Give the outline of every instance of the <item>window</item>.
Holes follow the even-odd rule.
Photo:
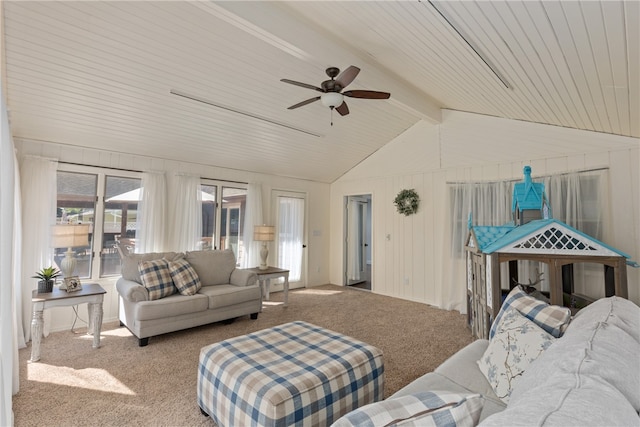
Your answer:
[[[135,244],[135,236],[138,202],[140,198],[141,177],[139,173],[122,171],[117,173],[127,176],[108,174],[104,169],[65,164],[61,164],[57,176],[57,223],[78,224],[89,224],[89,237],[87,246],[73,248],[77,262],[75,274],[82,278],[94,278],[118,275],[120,271],[120,257],[118,251],[118,246],[132,249]],[[68,248],[55,248],[54,261],[59,265]],[[96,257],[96,248],[101,249]]]
[[[56,224],[90,224],[89,231],[88,245],[80,247],[71,247],[77,261],[75,275],[84,278],[91,277],[91,271],[93,254],[92,250],[95,232],[94,221],[96,205],[97,183],[97,175],[80,173],[64,172],[59,171],[57,175],[57,203]],[[59,267],[68,247],[55,247],[54,252],[54,261]]]
[[[244,242],[244,221],[246,206],[247,189],[239,187],[230,187],[215,183],[210,180],[203,180],[201,186],[202,208],[202,237],[200,246],[204,249],[233,249],[238,266],[245,255]],[[216,202],[222,199],[222,203]]]
[[[104,212],[102,226],[101,277],[120,274],[120,257],[118,252],[127,253],[133,252],[135,248],[136,238],[137,215],[138,203],[141,197],[141,179],[112,176],[106,176],[104,200]]]

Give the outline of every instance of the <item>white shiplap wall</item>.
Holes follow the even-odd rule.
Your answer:
[[[124,154],[39,141],[17,139],[15,142],[20,158],[26,155],[36,155],[71,163],[109,168],[143,171],[165,171],[169,186],[175,173],[186,172],[207,178],[243,182],[261,182],[263,191],[264,219],[272,218],[271,201],[271,191],[276,190],[285,190],[305,193],[307,198],[308,237],[307,244],[307,286],[313,286],[327,283],[329,272],[328,250],[329,246],[329,219],[325,209],[329,204],[329,185],[316,182],[248,172],[157,158]],[[118,315],[118,300],[115,288],[115,277],[99,281],[107,291],[104,304],[104,322],[116,320]],[[74,319],[73,311],[68,307],[53,308],[51,331],[69,329]],[[83,307],[83,313],[86,320],[86,312]]]
[[[441,306],[448,297],[440,292],[452,292],[460,298],[464,290],[440,289],[435,285],[443,280],[440,266],[448,259],[444,253],[446,228],[447,182],[472,180],[476,181],[521,178],[523,165],[531,165],[534,176],[604,167],[608,167],[611,203],[611,240],[605,242],[631,255],[633,260],[640,261],[640,179],[638,170],[640,165],[640,139],[631,138],[445,110],[442,124],[435,126],[425,123],[419,123],[356,167],[331,186],[331,283],[342,283],[343,252],[340,233],[343,221],[342,200],[345,195],[371,193],[373,202],[373,286],[375,292]],[[402,188],[415,188],[421,196],[421,207],[416,215],[405,217],[397,213],[391,201]],[[628,268],[629,297],[636,303],[640,302],[640,269]],[[468,156],[449,156],[449,152],[459,152],[461,147],[466,147]]]

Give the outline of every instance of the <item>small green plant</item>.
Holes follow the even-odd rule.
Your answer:
[[[60,276],[61,272],[54,267],[50,266],[48,267],[43,268],[39,271],[35,273],[37,274],[31,277],[34,278],[39,279],[46,282],[47,282],[52,280]]]

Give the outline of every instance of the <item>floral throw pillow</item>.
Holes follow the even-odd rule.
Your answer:
[[[481,371],[487,379],[498,397],[506,403],[508,403],[511,393],[523,373],[531,363],[545,351],[555,340],[553,336],[542,329],[535,323],[523,315],[516,308],[507,308],[497,325],[495,333],[483,355],[477,363]]]
[[[175,261],[169,261],[168,265],[173,282],[179,293],[187,296],[196,294],[201,287],[201,281],[194,268],[190,264],[189,262],[184,259],[179,259]]]
[[[153,300],[160,299],[175,293],[176,289],[173,283],[169,269],[168,262],[164,259],[155,259],[157,260],[141,261],[138,265],[139,272],[141,277],[142,283],[148,291],[149,300]]]

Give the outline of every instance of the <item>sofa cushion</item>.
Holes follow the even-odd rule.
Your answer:
[[[593,377],[599,378],[618,390],[636,411],[640,410],[640,345],[633,335],[638,333],[637,329],[630,334],[618,325],[629,326],[640,321],[640,308],[631,302],[625,301],[618,297],[611,297],[599,300],[581,310],[563,336],[554,343],[542,356],[532,363],[521,379],[511,398],[512,402],[527,401],[527,389],[543,387],[549,378],[570,375],[574,378],[574,387],[580,387],[583,379]],[[620,311],[620,306],[629,309]]]
[[[429,372],[416,379],[389,397],[390,399],[430,390],[445,390],[452,393],[465,394],[476,394],[476,391],[453,381],[449,378],[436,372]],[[487,394],[479,393],[483,396],[484,400],[482,411],[480,415],[480,421],[495,413],[503,411],[506,407],[506,404],[496,397],[493,391],[484,377],[478,370],[477,365],[474,360],[474,364],[488,391]]]
[[[616,326],[628,333],[635,341],[640,343],[640,308],[633,302],[620,297],[612,297],[600,299],[589,305],[578,312],[571,321],[567,331],[571,329],[580,329],[586,326],[591,326],[605,318],[608,324]]]
[[[124,279],[130,280],[142,284],[142,280],[138,268],[138,264],[142,261],[146,261],[164,258],[170,260],[174,260],[185,255],[181,253],[171,252],[163,252],[161,253],[148,253],[140,254],[134,253],[123,257],[121,261],[121,274]]]
[[[502,400],[497,397],[493,389],[480,369],[477,362],[483,355],[489,344],[489,340],[479,339],[469,344],[454,354],[448,359],[436,368],[434,372],[442,375],[454,382],[462,386],[470,392],[482,394],[486,399],[495,402],[503,407],[506,406]],[[488,404],[485,400],[485,406]]]
[[[493,337],[496,331],[496,327],[505,311],[512,307],[516,309],[522,314],[546,331],[555,337],[560,337],[569,323],[571,317],[571,313],[569,308],[554,305],[550,305],[533,297],[528,295],[522,290],[520,286],[515,286],[507,296],[498,314],[491,327],[489,335],[489,340]]]
[[[169,319],[176,316],[206,311],[208,307],[208,297],[201,295],[185,296],[177,293],[159,300],[139,302],[135,307],[135,318],[139,321],[162,319]]]
[[[185,258],[194,269],[200,279],[203,286],[226,284],[230,283],[230,277],[232,272],[236,267],[235,255],[231,249],[225,250],[216,250],[190,251],[186,253]]]
[[[198,293],[207,296],[209,301],[209,309],[214,309],[222,307],[226,307],[246,302],[246,301],[261,300],[261,289],[259,285],[241,287],[232,285],[220,285],[216,286],[203,286]]]
[[[197,274],[191,265],[184,259],[180,259],[173,261],[169,261],[168,264],[172,280],[179,293],[186,295],[194,295],[201,287],[201,282]]]
[[[163,259],[155,259],[157,260],[141,261],[138,266],[139,271],[143,286],[148,290],[149,298],[151,301],[163,298],[176,292],[176,288],[173,284],[167,260]]]
[[[417,393],[390,399],[366,405],[348,413],[336,421],[332,426],[337,427],[364,426],[385,426],[389,425],[406,426],[444,426],[448,427],[475,426],[479,419],[483,403],[482,397],[478,394],[463,395],[449,392],[429,391],[424,391]]]
[[[479,426],[485,427],[524,426],[639,426],[639,420],[638,415],[632,406],[619,391],[606,382],[596,376],[590,376],[578,377],[572,374],[566,373],[559,375],[544,375],[546,379],[545,383],[533,388],[523,387],[522,381],[516,390],[523,390],[522,399],[516,401],[512,398],[506,410],[486,418]]]
[[[480,369],[491,385],[497,396],[507,403],[513,390],[517,385],[521,376],[528,366],[552,344],[555,338],[543,330],[514,308],[509,308],[504,313],[497,325],[495,333],[484,354],[477,362]]]

